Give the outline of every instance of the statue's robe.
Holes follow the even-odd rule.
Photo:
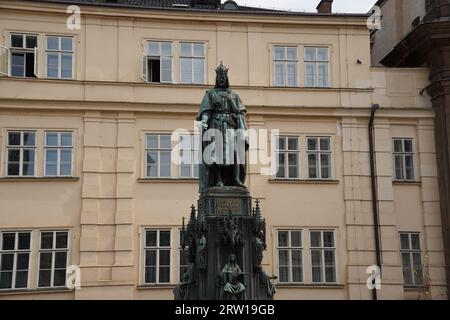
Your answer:
[[[212,161],[212,163],[225,166],[231,165],[235,165],[234,155],[229,153],[230,146],[235,145],[237,150],[239,145],[238,141],[245,141],[245,149],[239,157],[243,157],[243,163],[239,163],[240,169],[240,179],[243,184],[246,176],[245,153],[249,147],[248,138],[243,134],[247,129],[245,122],[245,115],[247,111],[239,96],[235,92],[230,89],[215,88],[207,91],[202,101],[199,112],[197,116],[197,121],[201,121],[204,114],[208,115],[208,129],[217,129],[222,134],[223,149],[221,153],[216,152],[212,152],[209,156]],[[204,149],[212,142],[206,141],[201,144],[201,160],[199,168],[199,192],[202,193],[208,186],[208,166],[204,160]],[[233,135],[227,134],[227,129],[241,129],[237,135]],[[237,116],[234,118],[220,116],[225,113],[231,113]],[[229,140],[234,138],[234,142]],[[202,130],[201,138],[204,132]]]

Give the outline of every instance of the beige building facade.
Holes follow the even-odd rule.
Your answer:
[[[81,28],[69,28],[66,20],[78,11],[66,12],[68,5],[60,1],[0,1],[0,42],[1,48],[0,115],[0,299],[173,299],[172,288],[178,283],[184,263],[180,246],[181,218],[189,215],[190,206],[198,200],[198,185],[194,166],[182,166],[171,161],[172,131],[182,128],[194,133],[194,120],[205,91],[214,85],[216,66],[222,61],[228,68],[232,88],[240,95],[248,110],[248,127],[267,130],[268,146],[284,164],[274,175],[261,175],[261,164],[250,165],[246,183],[253,197],[261,200],[262,212],[267,222],[268,247],[262,262],[267,273],[278,275],[276,299],[372,299],[372,291],[367,288],[368,267],[376,264],[368,126],[373,103],[380,106],[374,121],[377,196],[382,272],[378,299],[414,299],[427,296],[428,288],[433,299],[447,299],[436,161],[434,115],[427,92],[428,69],[371,67],[370,38],[365,15],[313,14],[280,12],[241,8],[215,10],[191,7],[147,8],[106,4],[88,5],[79,0]],[[80,289],[66,288],[66,270],[80,270]],[[277,148],[270,140],[271,130],[279,130]],[[187,145],[187,154],[195,148]]]

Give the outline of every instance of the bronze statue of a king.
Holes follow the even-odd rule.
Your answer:
[[[221,63],[216,70],[216,83],[214,88],[207,91],[201,104],[199,112],[196,120],[201,122],[203,140],[201,149],[203,160],[200,164],[199,173],[199,190],[201,194],[206,188],[216,186],[230,186],[245,187],[246,167],[246,159],[245,154],[249,147],[248,140],[246,136],[246,128],[245,117],[247,111],[240,98],[234,91],[230,89],[228,74],[228,69]]]

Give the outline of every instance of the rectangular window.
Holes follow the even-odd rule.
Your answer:
[[[171,135],[165,134],[146,134],[146,178],[171,178]]]
[[[147,44],[147,49],[142,58],[143,58],[143,77],[142,75],[144,81],[159,83],[172,83],[172,42],[165,42],[149,41]]]
[[[14,77],[37,77],[38,45],[38,35],[20,34],[11,34],[11,47],[10,45],[11,64],[10,75]]]
[[[309,179],[331,179],[332,175],[331,170],[331,137],[307,137],[307,148],[308,170],[308,175]]]
[[[273,51],[274,75],[274,86],[291,87],[298,87],[298,51],[297,47],[274,46]]]
[[[180,283],[184,273],[188,270],[189,264],[189,260],[188,256],[189,254],[189,248],[187,245],[183,250],[182,246],[183,242],[183,234],[181,230],[180,229],[180,233],[179,237],[180,241],[179,252],[179,275]]]
[[[199,174],[199,135],[180,135],[180,157],[181,161],[180,168],[180,177],[185,178],[198,178]]]
[[[277,159],[277,171],[276,178],[283,179],[299,179],[299,138],[294,136],[279,136],[276,141],[277,141],[276,149]]]
[[[31,232],[20,231],[16,232],[0,232],[0,289],[11,289],[28,288],[29,276],[30,255],[31,241]]]
[[[73,147],[73,143],[72,132],[45,132],[45,176],[72,176],[72,167]]]
[[[36,133],[31,131],[9,131],[7,134],[7,153],[6,157],[7,161],[6,176],[34,176],[35,172],[35,153],[36,141],[35,137]]]
[[[420,286],[424,284],[422,259],[421,254],[420,237],[420,233],[400,233],[400,246],[402,262],[404,282],[406,286]]]
[[[73,79],[73,71],[74,49],[74,41],[73,37],[53,36],[46,36],[46,77],[56,79]]]
[[[310,244],[312,276],[312,283],[336,283],[336,264],[335,253],[336,249],[335,244],[335,238],[334,231],[324,230],[317,230],[313,231],[310,231]]]
[[[145,262],[144,266],[145,272],[144,282],[147,284],[170,283],[171,257],[170,259],[171,251],[171,230],[153,230],[149,229],[145,231],[144,256]]]
[[[278,233],[278,257],[279,265],[279,281],[282,283],[303,283],[303,258],[302,235],[302,230],[280,230]]]
[[[38,287],[66,287],[66,271],[68,264],[69,242],[69,231],[41,231],[40,236],[39,264]]]
[[[180,45],[180,57],[181,79],[181,83],[204,84],[205,82],[204,78],[205,70],[205,54],[204,43],[185,43],[181,42]]]
[[[305,87],[330,87],[329,72],[329,49],[324,47],[305,47],[304,55],[305,67]]]
[[[402,139],[394,138],[393,141],[393,147],[394,167],[395,173],[394,171],[395,180],[414,181],[414,160],[413,143],[413,139]]]

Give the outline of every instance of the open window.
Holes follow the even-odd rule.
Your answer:
[[[150,82],[161,83],[159,82],[168,83],[172,83],[172,42],[165,42],[149,41],[148,43],[146,52],[142,54],[142,73],[141,77],[143,81]]]
[[[9,60],[10,55],[10,51],[7,47],[0,45],[0,76],[9,76],[9,64],[10,58]]]
[[[9,75],[15,77],[23,77],[34,78],[38,77],[38,63],[37,65],[38,57],[38,35],[19,34],[15,34],[11,34],[10,59],[10,69]]]

